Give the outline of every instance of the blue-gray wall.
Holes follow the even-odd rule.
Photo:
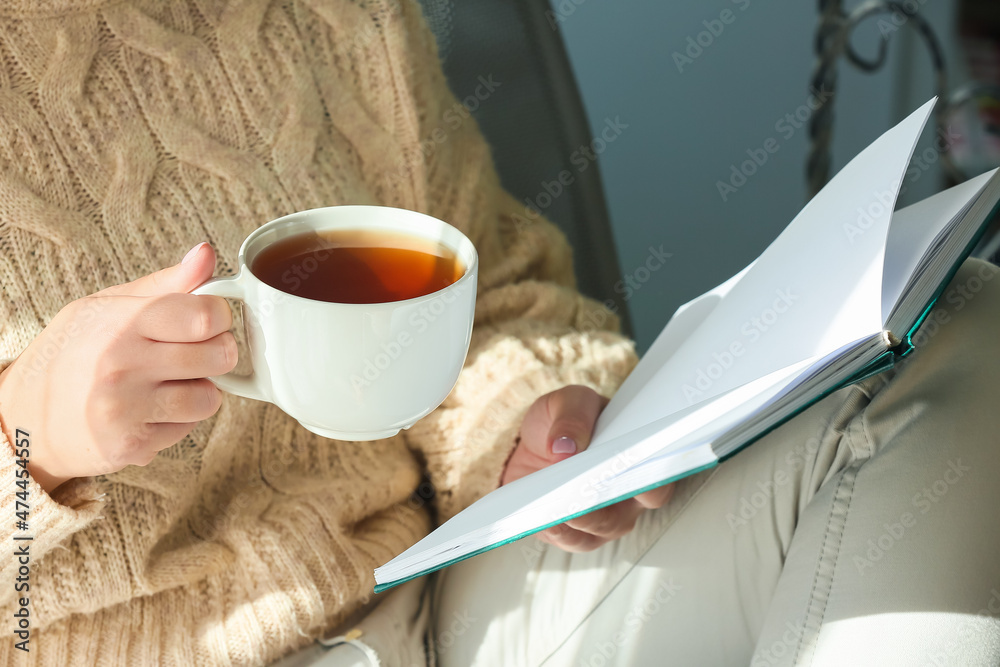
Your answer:
[[[804,166],[808,146],[807,129],[785,120],[807,102],[817,3],[750,0],[550,0],[568,47],[593,129],[598,130],[608,118],[618,117],[629,126],[599,157],[623,272],[636,288],[629,301],[639,350],[645,350],[677,307],[729,277],[756,258],[806,202]],[[841,65],[841,84],[835,108],[834,169],[838,169],[873,139],[933,95],[928,55],[906,29],[898,31],[887,66],[876,75],[863,75]],[[730,179],[731,167],[748,159],[748,149],[759,157],[767,139],[773,152],[752,177],[723,200],[716,183]],[[923,0],[920,11],[939,28],[948,51],[953,52],[953,0]],[[857,33],[858,50],[873,55],[880,30],[874,20]],[[927,172],[910,188],[909,199],[935,191],[941,183],[937,170]],[[652,246],[673,254],[661,269],[650,273],[644,267]]]

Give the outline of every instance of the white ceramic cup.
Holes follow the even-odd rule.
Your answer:
[[[194,290],[193,294],[209,294],[241,300],[253,370],[249,376],[230,374],[210,378],[219,388],[230,393],[275,404],[310,431],[332,439],[360,441],[390,437],[427,415],[445,399],[456,383],[468,352],[474,314],[479,259],[471,241],[454,227],[432,217],[407,210],[375,206],[339,206],[297,212],[265,224],[246,237],[239,252],[236,276],[212,279]],[[277,241],[305,232],[344,229],[404,233],[440,243],[455,254],[466,271],[458,281],[436,292],[408,300],[370,304],[342,304],[308,299],[283,292],[263,282],[249,269],[259,252]],[[311,266],[304,262],[301,270],[308,272]]]

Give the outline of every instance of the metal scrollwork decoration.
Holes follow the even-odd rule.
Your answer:
[[[947,80],[943,53],[939,42],[928,22],[918,14],[919,5],[917,1],[871,0],[864,2],[848,13],[844,11],[842,0],[819,0],[820,15],[815,44],[818,61],[811,77],[812,90],[821,90],[826,93],[810,120],[809,136],[811,144],[807,164],[807,177],[810,199],[829,181],[831,157],[830,147],[833,123],[833,105],[837,83],[837,63],[843,55],[852,66],[866,72],[875,72],[885,64],[890,39],[896,28],[916,30],[929,50],[933,65],[935,91],[938,97],[935,113],[936,124],[942,131],[950,109],[962,101],[954,98],[951,102],[946,98]],[[876,15],[889,15],[882,20],[891,22],[892,30],[881,29],[877,55],[869,60],[857,53],[851,39],[853,32],[861,23]],[[960,171],[945,150],[940,157],[946,174],[960,181]]]

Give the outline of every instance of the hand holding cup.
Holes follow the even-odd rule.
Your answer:
[[[231,371],[237,361],[237,346],[231,332],[231,310],[222,298],[188,294],[211,275],[215,265],[215,252],[204,242],[191,250],[181,263],[125,284],[112,287],[67,304],[0,377],[0,417],[10,443],[18,428],[31,433],[31,453],[28,470],[47,492],[71,478],[115,472],[130,464],[145,465],[160,451],[178,442],[200,421],[214,415],[221,403],[221,392],[205,377]]]

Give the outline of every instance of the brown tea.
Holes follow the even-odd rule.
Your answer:
[[[287,293],[310,299],[329,302],[358,304],[392,302],[418,297],[437,291],[457,281],[465,273],[465,268],[453,252],[440,243],[403,233],[367,230],[332,230],[304,233],[278,241],[265,248],[253,259],[251,272],[268,285]]]

